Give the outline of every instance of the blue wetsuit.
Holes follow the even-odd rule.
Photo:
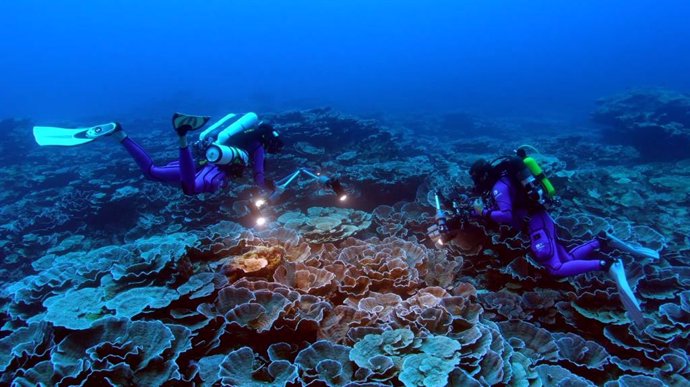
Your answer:
[[[190,147],[179,148],[179,159],[162,166],[156,166],[145,150],[127,136],[121,143],[134,159],[146,178],[151,180],[172,183],[180,183],[185,194],[192,195],[207,192],[214,192],[226,186],[229,178],[226,172],[214,164],[208,163],[197,169]],[[245,149],[250,156],[252,164],[254,183],[265,190],[264,164],[265,154],[264,147],[257,139],[248,143]]]
[[[531,249],[536,260],[541,264],[545,266],[549,273],[555,276],[569,276],[596,270],[602,270],[603,266],[594,254],[600,247],[599,241],[595,239],[578,246],[570,250],[566,249],[558,239],[555,223],[546,210],[542,207],[528,209],[526,205],[520,205],[517,194],[517,190],[512,181],[506,177],[502,177],[493,185],[492,194],[494,201],[492,208],[484,208],[483,215],[498,223],[507,224],[519,230],[526,220],[528,227],[531,243]]]

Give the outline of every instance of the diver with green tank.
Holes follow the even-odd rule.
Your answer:
[[[558,236],[555,223],[547,210],[551,205],[559,204],[555,189],[535,159],[527,155],[524,146],[518,148],[514,156],[502,156],[490,162],[484,159],[478,159],[472,165],[469,172],[474,184],[473,193],[479,197],[472,201],[467,196],[454,201],[442,200],[436,193],[436,224],[429,228],[429,236],[441,243],[451,241],[466,220],[470,217],[508,225],[517,230],[521,230],[525,225],[528,232],[532,255],[552,276],[563,277],[594,271],[606,271],[617,285],[621,299],[633,322],[639,327],[643,322],[640,306],[629,286],[621,260],[597,256],[600,250],[618,250],[635,256],[654,260],[659,258],[658,252],[641,246],[633,246],[624,242],[607,232],[600,233],[596,238],[568,250]],[[450,203],[451,210],[448,216],[441,206],[442,202]]]

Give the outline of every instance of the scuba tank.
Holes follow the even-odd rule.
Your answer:
[[[517,176],[523,186],[526,190],[530,199],[538,201],[540,204],[544,204],[548,200],[554,200],[556,191],[549,179],[546,176],[544,172],[535,159],[527,155],[526,151],[521,147],[516,150],[517,156],[522,159],[523,167]]]
[[[238,115],[234,113],[229,113],[204,130],[199,134],[199,142],[213,142],[217,138],[219,133],[227,127],[239,119]]]
[[[249,159],[247,152],[239,148],[222,145],[213,142],[206,150],[205,155],[207,161],[211,163],[222,165],[237,163],[248,165]]]
[[[214,142],[223,145],[233,135],[239,132],[255,126],[258,122],[258,118],[256,114],[252,112],[241,115],[233,113],[228,114],[199,134],[199,141],[206,142]]]
[[[258,118],[255,113],[251,112],[241,115],[232,113],[228,114],[202,132],[199,136],[198,144],[205,156],[207,162],[223,165],[240,162],[246,165],[248,162],[248,156],[246,152],[238,148],[226,145],[228,141],[233,135],[256,126],[258,122]]]
[[[258,122],[258,116],[254,113],[250,112],[245,114],[222,131],[219,133],[215,142],[221,144],[225,144],[231,136],[247,129],[257,126]]]

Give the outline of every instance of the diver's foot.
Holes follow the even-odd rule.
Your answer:
[[[621,261],[618,259],[608,258],[604,258],[599,261],[601,269],[601,270],[609,272],[611,267],[616,263]]]
[[[88,129],[84,136],[90,139],[94,139],[106,136],[109,136],[117,132],[122,132],[122,126],[116,122],[112,122],[114,123],[109,123],[92,127]]]
[[[200,116],[188,115],[180,113],[174,113],[172,120],[173,122],[173,126],[178,136],[182,137],[186,135],[187,132],[196,130],[204,126],[208,121],[211,118],[207,116]]]

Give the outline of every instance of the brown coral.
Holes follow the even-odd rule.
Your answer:
[[[279,245],[269,247],[261,246],[256,246],[251,250],[241,255],[230,258],[228,262],[223,265],[221,269],[224,274],[227,275],[231,282],[247,275],[259,277],[265,277],[270,275],[282,261],[285,254],[285,249]]]

